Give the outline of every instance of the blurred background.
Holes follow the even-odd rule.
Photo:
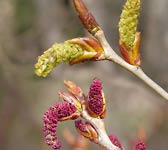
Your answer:
[[[61,64],[46,78],[39,78],[34,73],[34,65],[37,60],[37,56],[40,55],[55,42],[62,42],[68,39],[83,36],[87,34],[76,15],[71,0],[0,0],[0,96],[0,150],[51,150],[45,143],[42,131],[42,116],[48,107],[59,101],[57,92],[65,90],[63,83],[64,79],[73,81],[79,85],[87,93],[91,82],[94,77],[100,78],[103,84],[107,102],[107,116],[105,120],[107,132],[116,134],[127,150],[129,149],[129,143],[133,140],[137,138],[137,135],[145,136],[149,150],[168,150],[168,103],[149,88],[132,74],[117,65],[110,62],[88,62],[70,66],[66,64]],[[142,68],[150,77],[168,91],[168,31],[167,27],[168,21],[168,0],[142,0],[142,5],[139,28],[142,34],[141,48],[142,60]],[[121,10],[125,0],[84,0],[104,30],[109,42],[118,54],[118,23]],[[68,121],[59,124],[58,131],[58,136],[62,141],[64,150],[68,150],[73,149],[67,143],[63,136],[64,129],[68,127],[74,136],[77,134],[74,128],[73,121]],[[89,149],[98,149],[98,146],[89,142]]]

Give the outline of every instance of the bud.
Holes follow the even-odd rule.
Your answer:
[[[123,148],[121,144],[116,135],[112,134],[108,136],[110,137],[109,138],[112,143],[119,148],[121,149],[119,150],[123,150]]]
[[[88,104],[87,108],[89,113],[92,117],[97,117],[104,118],[105,116],[106,109],[105,100],[104,94],[102,89],[102,85],[100,81],[97,79],[95,79],[92,83],[90,87],[90,89],[88,99],[87,106]]]
[[[35,71],[36,75],[46,77],[53,69],[55,67],[61,63],[62,62],[69,62],[70,64],[74,64],[82,61],[92,59],[92,60],[103,59],[104,53],[103,49],[100,44],[96,39],[90,38],[78,38],[74,39],[66,41],[65,42],[60,44],[56,43],[50,48],[46,51],[45,50],[44,54],[38,57],[38,61],[35,65]]]
[[[69,40],[68,42],[73,44],[77,44],[84,50],[84,54],[71,61],[70,60],[70,64],[75,64],[82,61],[87,60],[97,60],[104,59],[105,55],[104,57],[104,50],[101,45],[99,41],[94,38],[89,38],[83,37],[85,38],[77,38]]]
[[[134,65],[139,66],[141,63],[139,51],[140,39],[140,34],[141,33],[137,32],[138,19],[140,8],[140,0],[127,0],[127,1],[124,6],[123,10],[120,17],[119,26],[120,40],[119,45],[120,43],[120,49],[121,53],[126,61],[131,64]]]
[[[80,101],[79,100],[79,99],[72,95],[68,93],[63,92],[59,92],[59,97],[62,98],[69,103],[75,106],[79,113],[80,112],[82,111],[82,106]],[[79,115],[81,115],[77,113],[77,117]]]
[[[82,0],[73,0],[75,8],[77,12],[80,19],[84,26],[88,31],[89,32],[94,35],[99,29],[100,31],[100,28],[93,15],[91,15],[93,14],[89,12],[86,6]]]
[[[141,59],[139,51],[140,41],[140,32],[137,32],[136,35],[135,42],[133,47],[131,51],[127,49],[127,48],[124,43],[120,40],[120,51],[126,62],[127,62],[132,65],[140,66],[141,64]]]
[[[67,41],[73,44],[77,44],[81,46],[85,51],[89,52],[93,52],[104,53],[104,52],[103,48],[98,40],[94,38],[88,37],[84,37],[80,38],[75,38]]]
[[[96,131],[92,125],[88,122],[82,122],[82,120],[76,120],[75,122],[75,126],[78,132],[85,137],[91,140],[91,141],[95,141],[93,142],[97,143],[98,137],[98,135]]]
[[[62,121],[71,119],[75,119],[79,117],[80,113],[78,111],[75,106],[67,102],[58,102],[60,103],[56,103],[53,107],[52,105],[43,116],[44,125],[43,126],[43,130],[46,141],[46,143],[52,147],[52,148],[57,150],[61,148],[61,143],[57,137],[56,133],[56,129],[58,122],[58,121]]]
[[[146,146],[144,142],[140,141],[136,142],[135,146],[135,150],[146,150]]]
[[[80,116],[80,112],[78,110],[75,106],[75,105],[72,104],[68,102],[64,101],[64,102],[57,103],[54,107],[57,114],[58,118],[59,121],[63,121],[67,120],[74,119],[78,118]]]
[[[77,99],[82,100],[84,99],[84,93],[82,89],[74,83],[70,81],[66,81],[65,79],[64,83],[68,91],[69,92],[77,98]]]

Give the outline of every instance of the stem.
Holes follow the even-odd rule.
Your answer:
[[[168,100],[168,93],[161,87],[147,76],[140,67],[131,65],[129,64],[124,60],[113,50],[109,44],[106,39],[103,31],[101,30],[100,30],[96,32],[95,36],[99,41],[104,49],[106,57],[106,59],[114,62],[118,64],[131,72],[141,79],[143,81],[156,92],[165,99]]]
[[[101,119],[91,117],[88,113],[85,107],[85,105],[83,105],[82,117],[84,118],[92,124],[97,132],[99,136],[98,139],[98,144],[99,144],[108,150],[120,150],[120,148],[119,148],[112,143],[109,138],[106,132],[103,120]]]

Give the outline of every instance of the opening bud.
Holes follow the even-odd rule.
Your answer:
[[[82,107],[81,103],[77,98],[72,95],[68,93],[63,92],[59,92],[59,97],[62,98],[69,103],[76,107],[77,110],[76,115],[79,116],[80,116],[80,112],[82,111]]]
[[[89,94],[88,96],[87,107],[89,114],[93,117],[98,117],[103,118],[105,117],[106,107],[104,94],[102,89],[102,85],[100,81],[101,80],[96,79],[94,81],[93,79],[92,85],[91,83]]]
[[[75,126],[78,132],[82,135],[90,140],[95,142],[96,143],[97,143],[98,137],[98,135],[96,131],[92,125],[88,122],[84,122],[81,120],[76,120],[75,122]]]
[[[144,142],[143,141],[139,141],[135,143],[135,150],[146,150],[146,146]]]
[[[74,64],[82,61],[89,60],[97,60],[104,59],[104,53],[103,49],[100,44],[96,39],[90,38],[78,38],[70,40],[63,42],[65,43],[59,43],[61,44],[56,43],[50,48],[46,51],[42,55],[38,57],[38,61],[35,65],[35,71],[36,75],[46,77],[53,69],[55,67],[61,63],[62,62],[67,62],[70,64]]]
[[[73,95],[79,99],[83,99],[84,95],[83,90],[78,86],[74,83],[70,81],[66,81],[65,79],[64,84],[66,87],[68,91],[69,92]]]
[[[104,50],[101,45],[99,41],[94,38],[91,38],[86,37],[82,38],[78,38],[72,39],[68,41],[70,43],[79,45],[84,51],[84,54],[71,61],[70,60],[70,64],[75,64],[82,61],[89,60],[101,60],[105,58],[104,54]]]
[[[134,41],[132,49],[128,49],[128,47],[126,47],[126,46],[121,40],[120,38],[120,51],[122,55],[126,62],[127,62],[132,65],[139,66],[141,65],[141,57],[139,52],[140,40],[140,32],[137,32],[136,34],[135,41]]]
[[[134,65],[139,66],[141,63],[139,50],[140,40],[140,34],[138,31],[137,33],[138,19],[140,8],[140,0],[127,0],[124,6],[120,17],[119,26],[120,40],[119,42],[120,46],[120,50],[122,55],[125,60],[126,61],[132,65]]]
[[[120,150],[123,150],[123,148],[121,144],[116,135],[112,134],[110,134],[109,137],[110,141],[116,146],[120,148]]]

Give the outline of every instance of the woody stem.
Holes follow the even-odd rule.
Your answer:
[[[99,136],[98,137],[98,144],[107,149],[108,150],[120,150],[120,148],[119,148],[112,143],[109,138],[106,132],[104,123],[102,119],[94,118],[89,115],[85,107],[85,105],[83,105],[82,117],[92,124],[97,132]]]

